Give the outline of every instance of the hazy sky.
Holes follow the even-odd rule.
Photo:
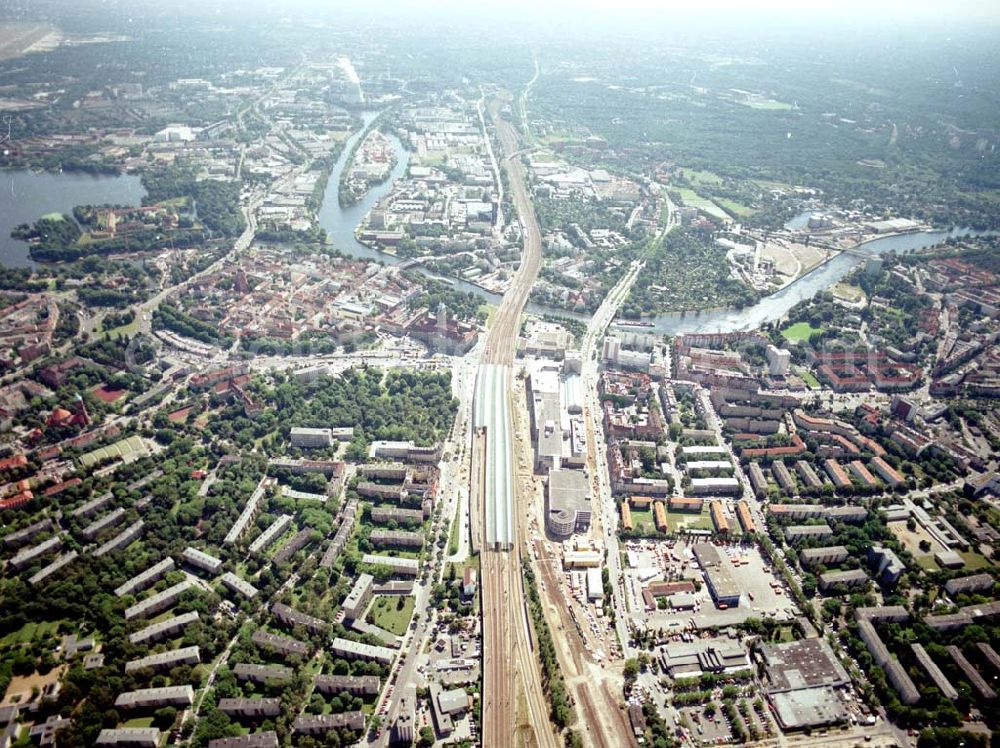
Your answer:
[[[986,21],[1000,22],[1000,0],[693,0],[508,0],[483,1],[477,0],[381,0],[358,8],[357,0],[327,0],[318,6],[351,8],[354,12],[379,11],[389,8],[422,14],[429,13],[462,16],[488,16],[536,18],[557,18],[569,23],[587,21],[643,24],[652,21],[688,20],[723,23],[728,19],[779,18],[802,22],[826,20],[852,21],[861,25],[876,23],[917,21],[922,22]],[[317,5],[317,0],[292,0],[291,4]]]
[[[589,36],[609,32],[649,36],[672,31],[771,33],[843,34],[891,34],[913,29],[936,36],[946,36],[962,29],[1000,41],[1000,0],[173,0],[168,4],[153,0],[0,0],[0,16],[32,16],[34,11],[73,11],[77,17],[113,17],[147,13],[197,17],[216,16],[232,20],[341,18],[361,22],[391,20],[426,30],[427,26],[453,32],[464,27],[499,31],[498,38],[567,37],[583,31]]]

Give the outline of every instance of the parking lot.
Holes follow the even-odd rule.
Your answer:
[[[720,704],[713,704],[715,711],[711,717],[706,715],[704,706],[685,708],[680,710],[689,727],[689,736],[694,742],[704,744],[716,744],[729,743],[732,738],[732,733],[727,719]]]

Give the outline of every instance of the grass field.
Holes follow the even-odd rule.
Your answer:
[[[705,504],[701,513],[670,511],[666,511],[667,523],[670,529],[675,532],[679,532],[691,529],[712,529],[712,524],[708,509],[708,505]]]
[[[130,323],[110,330],[106,330],[102,333],[105,338],[114,338],[120,335],[131,337],[135,335],[139,330],[140,320],[138,314],[135,319]]]
[[[29,643],[49,634],[53,634],[57,631],[61,621],[46,621],[44,622],[29,622],[24,624],[20,629],[6,634],[0,640],[0,647],[5,647],[17,644],[22,644]]]
[[[815,390],[820,389],[821,385],[819,381],[810,371],[804,369],[800,371],[800,376],[809,388]]]
[[[149,451],[141,437],[134,435],[109,445],[86,453],[79,458],[82,466],[88,468],[109,458],[121,458],[127,461],[138,457],[147,455]]]
[[[706,504],[704,509],[699,515],[691,512],[667,511],[666,516],[668,528],[668,532],[680,532],[693,529],[712,529],[712,523]],[[637,510],[633,508],[631,514],[635,531],[641,534],[650,534],[656,531],[655,524],[652,510]]]
[[[859,287],[843,283],[838,283],[833,287],[832,292],[835,297],[845,300],[851,303],[856,303],[865,299],[864,291]]]
[[[639,510],[632,507],[631,514],[634,529],[638,534],[655,532],[655,527],[652,510]]]
[[[992,564],[988,559],[981,554],[971,550],[967,551],[958,551],[966,563],[965,570],[980,570],[985,568],[989,568]]]
[[[452,523],[449,537],[448,552],[449,556],[455,555],[459,549],[459,532],[461,524],[461,513],[459,510],[454,518]]]
[[[806,342],[813,333],[822,332],[822,328],[813,327],[810,323],[804,322],[799,322],[782,330],[782,336],[787,340],[797,342]]]
[[[765,190],[774,190],[789,191],[795,188],[788,183],[769,180],[752,180],[754,184]]]
[[[380,596],[375,599],[368,616],[369,622],[395,635],[400,636],[404,634],[412,617],[415,601],[412,596],[398,597]],[[403,608],[398,608],[399,600],[403,600]]]
[[[123,727],[130,728],[147,728],[153,725],[154,717],[136,717],[131,719],[130,719],[123,723]]]
[[[716,198],[715,202],[720,206],[731,214],[739,218],[745,217],[753,214],[756,211],[750,207],[726,198]]]
[[[708,184],[717,185],[722,184],[723,178],[719,175],[709,171],[691,169],[682,167],[681,172],[685,179],[695,184]]]
[[[693,190],[686,188],[678,188],[681,199],[685,206],[692,207],[708,215],[724,220],[729,220],[730,216],[724,210],[711,200],[703,197]]]

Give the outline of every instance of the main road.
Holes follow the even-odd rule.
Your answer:
[[[556,748],[558,743],[549,719],[549,707],[543,690],[538,662],[534,655],[525,607],[521,554],[522,546],[516,535],[508,551],[492,548],[485,534],[487,522],[479,523],[483,529],[480,576],[483,626],[483,745],[499,748],[513,748],[514,743]],[[527,189],[525,169],[518,156],[519,144],[516,129],[500,115],[500,102],[494,99],[488,108],[501,145],[503,162],[522,232],[523,248],[520,264],[511,285],[501,302],[487,336],[483,364],[509,367],[513,364],[521,316],[541,264],[541,234]],[[521,486],[513,484],[514,502],[518,516],[525,500],[530,501],[530,486]],[[503,383],[496,396],[511,398],[510,379]],[[515,523],[521,530],[523,521]]]

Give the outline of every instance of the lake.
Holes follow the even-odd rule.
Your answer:
[[[36,265],[29,257],[27,243],[10,237],[11,232],[17,224],[34,222],[47,213],[56,212],[70,214],[75,206],[89,204],[116,204],[139,205],[146,193],[137,175],[97,176],[74,172],[49,173],[21,170],[0,172],[0,264],[9,267],[23,267]]]

